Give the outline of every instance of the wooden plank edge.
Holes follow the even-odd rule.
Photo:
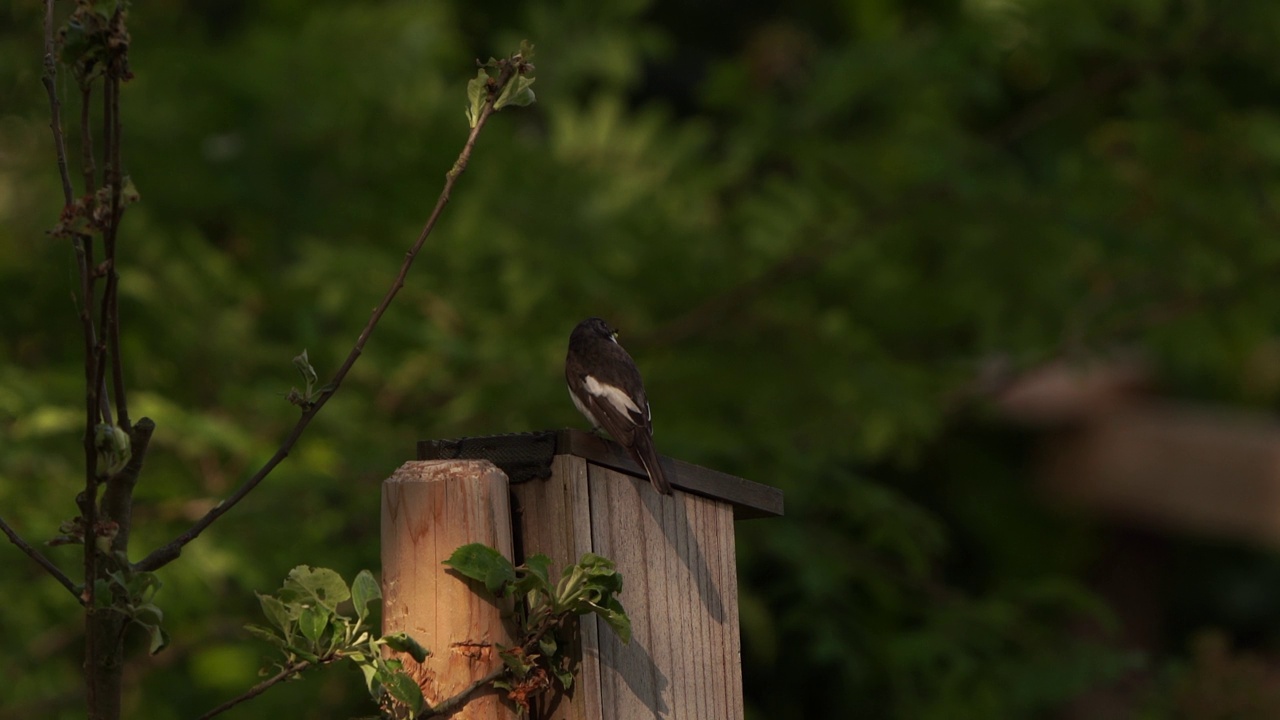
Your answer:
[[[555,455],[575,455],[604,466],[639,477],[644,477],[643,471],[618,444],[594,434],[570,428],[566,429],[440,440],[422,440],[417,443],[417,459],[489,459],[507,471],[514,484],[549,475],[551,457]],[[784,495],[779,489],[662,455],[662,460],[673,485],[685,491],[730,503],[733,507],[735,520],[781,517],[784,513]],[[499,455],[514,463],[504,462]]]
[[[780,489],[666,456],[660,456],[672,485],[685,491],[730,503],[733,507],[735,521],[784,516],[784,495]],[[645,477],[645,473],[617,443],[594,434],[568,428],[557,431],[556,453],[580,456],[596,463],[638,477]]]

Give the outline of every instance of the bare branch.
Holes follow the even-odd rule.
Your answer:
[[[196,720],[206,720],[224,712],[241,703],[256,697],[275,685],[291,678],[312,665],[311,661],[301,660],[286,667],[274,676],[254,686],[243,694],[220,705],[200,716]]]
[[[96,491],[98,458],[95,445],[95,429],[101,410],[99,390],[102,386],[102,377],[99,365],[100,354],[93,321],[94,297],[92,267],[92,244],[90,238],[80,236],[75,241],[78,269],[80,276],[80,314],[83,332],[85,387],[85,424],[83,446],[85,457],[85,488],[78,502],[84,522],[85,536],[85,583],[87,602],[92,603],[93,585],[96,569],[95,535],[96,531]]]
[[[79,602],[83,602],[81,597],[79,588],[55,565],[42,554],[28,543],[0,517],[0,531],[6,535],[10,541],[42,567],[56,580],[65,587]]]
[[[136,564],[137,570],[154,571],[179,557],[183,547],[201,534],[205,529],[239,502],[285,459],[310,423],[337,390],[361,354],[366,343],[380,320],[400,290],[413,263],[436,224],[450,198],[455,183],[467,166],[479,134],[493,113],[496,100],[502,89],[517,72],[513,64],[502,71],[478,117],[454,165],[446,175],[445,184],[421,233],[406,254],[399,272],[358,337],[352,349],[324,391],[315,402],[305,410],[272,457],[231,495],[209,511],[190,528],[167,544],[156,549]]]
[[[501,677],[506,671],[506,666],[500,663],[497,667],[482,678],[478,679],[456,694],[434,706],[425,710],[417,716],[414,720],[424,720],[428,718],[450,715],[468,700],[472,694]]]
[[[142,417],[129,433],[131,441],[131,456],[123,469],[108,479],[101,501],[101,509],[104,519],[116,523],[117,531],[112,543],[112,551],[127,552],[131,526],[132,496],[134,486],[141,471],[149,448],[149,443],[155,428],[154,422],[150,418]]]

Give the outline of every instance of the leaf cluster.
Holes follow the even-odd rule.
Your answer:
[[[381,599],[380,587],[369,571],[361,570],[349,587],[338,572],[330,569],[299,566],[289,572],[282,587],[274,594],[257,594],[263,610],[271,626],[245,625],[250,633],[275,645],[284,657],[276,664],[282,671],[293,668],[292,677],[305,668],[348,660],[358,665],[372,698],[385,706],[391,700],[419,711],[424,706],[421,692],[416,683],[402,671],[402,661],[383,658],[382,647],[409,654],[417,662],[424,661],[429,652],[404,632],[375,638],[372,634],[370,604]]]
[[[119,62],[126,56],[131,40],[126,23],[130,3],[126,0],[77,0],[76,6],[67,22],[59,31],[60,49],[59,58],[61,62],[71,68],[78,81],[83,87],[99,75],[113,62]]]
[[[318,381],[318,374],[308,358],[308,352],[305,348],[301,353],[293,358],[292,362],[302,377],[304,385],[302,390],[292,387],[286,397],[287,401],[305,411],[309,410],[314,407],[322,395],[331,392],[334,384],[328,383],[317,388]]]
[[[623,580],[611,560],[588,552],[575,564],[567,566],[554,583],[550,571],[550,559],[542,554],[532,555],[523,565],[515,566],[498,551],[482,544],[474,543],[459,547],[444,563],[463,576],[479,582],[492,597],[511,602],[509,612],[517,627],[517,645],[498,648],[509,674],[494,682],[495,686],[508,690],[508,696],[527,712],[532,694],[550,687],[549,677],[554,677],[566,691],[572,687],[575,662],[572,643],[577,617],[589,614],[597,615],[625,642],[630,642],[631,623],[617,596],[622,591]]]
[[[474,128],[478,122],[482,108],[490,99],[494,99],[493,108],[495,112],[509,106],[523,107],[532,104],[536,98],[532,89],[535,79],[532,75],[536,68],[531,62],[534,48],[528,41],[522,41],[517,52],[504,59],[491,58],[479,65],[476,77],[468,82],[467,91],[469,102],[466,112],[470,128]]]
[[[134,570],[123,554],[111,554],[116,569],[110,570],[96,580],[93,595],[95,611],[120,613],[132,624],[146,632],[149,638],[149,653],[153,655],[164,649],[170,642],[170,636],[162,626],[165,614],[153,600],[164,583],[153,572]],[[105,555],[110,545],[112,533],[99,533],[98,541]]]

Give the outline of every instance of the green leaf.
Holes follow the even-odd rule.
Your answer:
[[[294,622],[301,613],[301,609],[293,605],[287,605],[274,596],[257,593],[265,616],[288,637],[291,636]]]
[[[381,638],[382,642],[390,649],[408,654],[421,664],[431,652],[406,633],[398,632]]]
[[[604,619],[624,643],[629,643],[631,636],[631,624],[629,618],[618,600],[611,597],[605,605],[596,605],[592,607],[592,612]]]
[[[550,558],[544,554],[536,554],[526,560],[525,566],[529,573],[535,576],[541,580],[542,584],[549,587],[550,583],[549,576]]]
[[[535,96],[531,87],[536,79],[522,75],[516,75],[506,85],[496,101],[494,107],[496,111],[512,105],[519,106],[526,106],[535,102]]]
[[[144,616],[150,615],[150,621],[158,624],[163,621],[163,612],[160,607],[152,603],[145,603],[137,606],[134,610],[133,615],[139,622],[146,622],[148,621]]]
[[[317,643],[330,623],[331,611],[321,606],[313,606],[305,609],[299,618],[298,623],[303,636],[313,643]]]
[[[80,23],[72,21],[62,28],[61,35],[61,51],[58,59],[67,66],[73,65],[81,59],[88,51],[90,46],[85,28]]]
[[[124,584],[130,596],[139,600],[149,600],[163,585],[162,581],[152,572],[141,571],[130,574]]]
[[[592,591],[605,594],[621,593],[623,587],[623,576],[615,570],[612,562],[605,558],[588,553],[579,563],[585,574],[584,584]]]
[[[477,76],[468,82],[467,90],[469,103],[466,112],[470,128],[475,127],[484,104],[487,101],[489,74],[482,68],[477,71]]]
[[[286,653],[292,653],[303,659],[313,663],[319,663],[319,656],[310,649],[297,646],[297,645],[290,644],[285,647]]]
[[[99,578],[94,581],[94,606],[99,609],[110,607],[113,603],[113,595],[109,581],[103,578]]]
[[[345,582],[337,572],[328,568],[313,568],[306,566],[298,566],[289,572],[284,587],[335,612],[338,604],[349,599],[352,595]]]
[[[117,426],[101,423],[95,427],[95,446],[98,456],[98,473],[105,477],[116,473],[124,468],[131,456],[131,442],[127,433]]]
[[[153,656],[157,654],[170,644],[170,637],[166,631],[158,624],[144,623],[138,623],[149,632],[150,636],[149,654]]]
[[[468,578],[482,582],[489,591],[496,596],[500,595],[503,585],[516,579],[515,567],[496,550],[479,543],[472,543],[458,548],[444,563]]]
[[[574,682],[574,675],[572,667],[553,664],[551,669],[565,690],[571,690]]]
[[[288,644],[282,636],[277,632],[269,628],[254,624],[247,624],[243,627],[249,634],[283,648]]]
[[[554,636],[550,633],[546,633],[539,638],[538,645],[541,652],[548,657],[554,656],[558,648],[558,644]]]
[[[499,654],[503,662],[513,673],[517,678],[524,678],[536,667],[536,663],[532,662],[530,657],[520,654],[515,653],[508,649],[499,647]]]
[[[365,680],[367,691],[374,694],[374,685],[377,673],[377,668],[374,664],[366,662],[356,662]]]
[[[397,672],[379,672],[378,681],[391,697],[408,707],[415,716],[423,710],[424,700],[420,687],[414,680],[403,673]]]
[[[532,607],[538,604],[538,595],[550,595],[551,589],[549,578],[549,570],[550,560],[546,555],[538,554],[529,558],[518,572],[518,577],[509,590],[509,594],[520,596],[525,596]]]
[[[368,603],[382,598],[379,585],[369,570],[361,570],[357,575],[351,586],[352,601],[359,619],[363,622],[368,614]]]
[[[308,392],[318,379],[318,376],[308,357],[308,353],[305,348],[299,355],[293,358],[293,363],[302,376],[307,386]]]

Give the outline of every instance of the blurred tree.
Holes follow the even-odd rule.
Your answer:
[[[1263,3],[856,0],[694,5],[668,2],[500,4],[271,2],[139,6],[133,18],[135,80],[125,88],[126,165],[142,196],[122,228],[122,315],[136,409],[158,421],[147,483],[138,489],[139,550],[163,541],[221,498],[272,450],[297,411],[282,400],[294,378],[289,358],[305,347],[323,377],[338,365],[418,230],[465,129],[462,82],[472,62],[528,37],[539,44],[539,103],[531,114],[496,118],[434,238],[350,380],[277,476],[161,573],[173,648],[132,668],[129,717],[183,718],[252,684],[261,654],[238,628],[257,617],[255,596],[301,562],[331,566],[349,576],[376,563],[378,483],[421,439],[578,424],[559,378],[568,329],[593,313],[620,327],[647,377],[662,452],[783,487],[789,518],[740,529],[746,689],[752,717],[1041,717],[1132,669],[1165,664],[1075,634],[1081,623],[1107,624],[1108,612],[1081,588],[1089,563],[1105,550],[1094,528],[1040,508],[1027,487],[1024,445],[970,398],[979,372],[995,361],[1016,369],[1053,357],[1085,359],[1120,348],[1141,350],[1181,393],[1265,406],[1280,398],[1275,348],[1280,289],[1268,281],[1280,260],[1275,206],[1280,179],[1280,76],[1273,50],[1280,10]],[[39,8],[0,1],[0,277],[12,300],[0,307],[0,508],[32,539],[49,537],[76,510],[79,383],[71,250],[44,237],[60,207],[39,71]],[[73,602],[21,558],[0,564],[7,600],[0,619],[4,714],[77,717],[78,641]],[[271,691],[241,716],[335,717],[363,711],[360,678],[330,674]],[[1207,611],[1187,615],[1202,625],[1229,621]]]

